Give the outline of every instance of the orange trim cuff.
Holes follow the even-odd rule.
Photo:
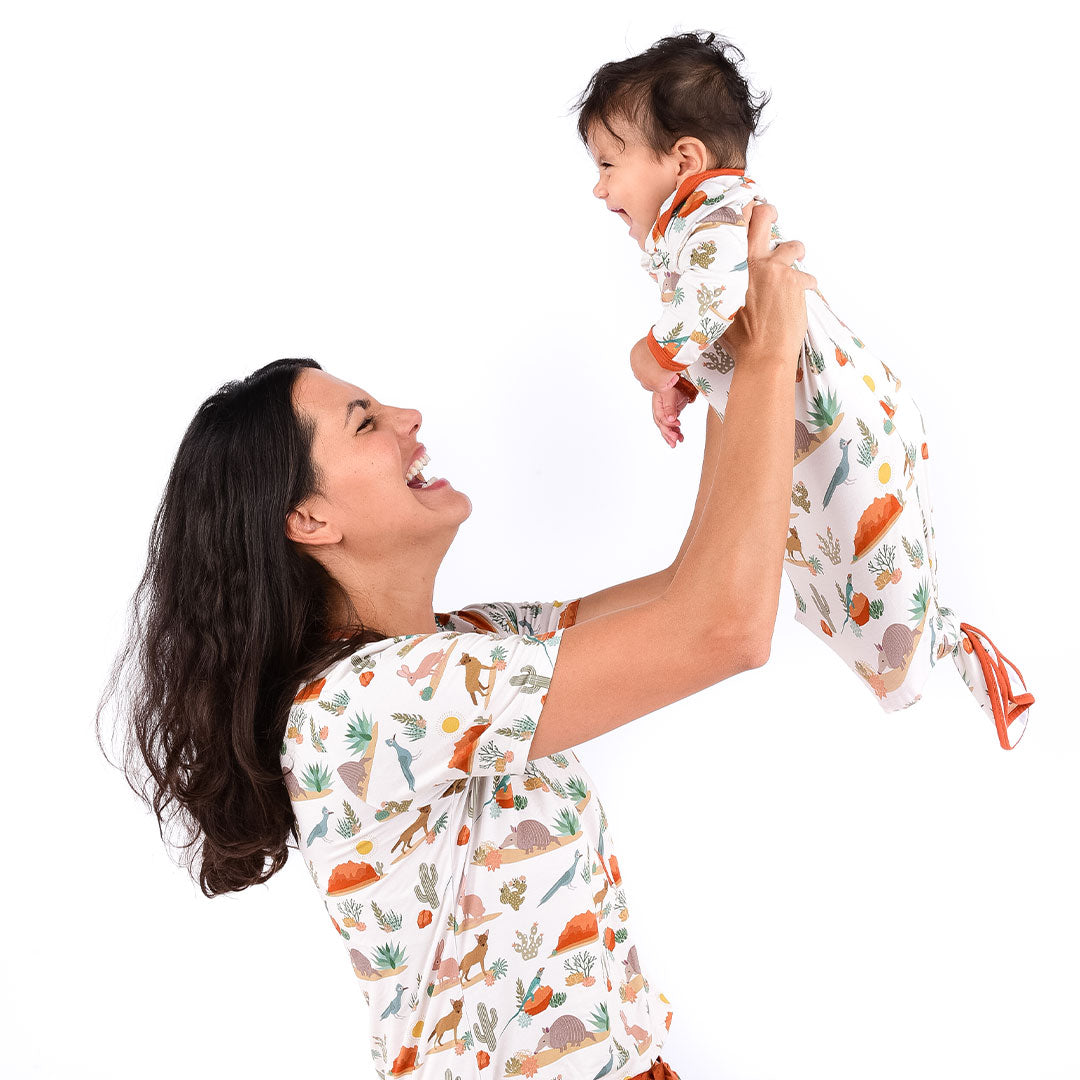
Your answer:
[[[675,362],[665,348],[656,341],[651,327],[645,338],[646,343],[653,357],[661,367],[668,371],[683,372],[689,365]]]
[[[694,401],[698,394],[698,389],[684,376],[680,375],[677,384],[688,396],[690,403]]]

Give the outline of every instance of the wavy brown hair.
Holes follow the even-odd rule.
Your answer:
[[[198,883],[208,897],[265,882],[287,862],[289,837],[300,841],[279,758],[291,703],[300,686],[361,645],[387,636],[359,622],[346,594],[322,566],[285,537],[286,514],[319,488],[319,474],[311,456],[314,423],[294,408],[291,391],[301,369],[320,367],[310,359],[281,359],[240,380],[227,383],[201,405],[181,441],[151,531],[145,570],[131,603],[129,631],[97,711],[95,729],[100,747],[102,711],[113,705],[122,728],[122,768],[130,786],[155,813],[163,841],[167,825],[177,824],[189,869],[199,860]],[[346,627],[330,625],[333,597],[351,616]]]
[[[692,136],[702,140],[712,159],[711,168],[745,168],[749,139],[758,132],[761,113],[769,99],[767,93],[755,94],[738,67],[746,58],[736,45],[710,31],[695,31],[663,38],[637,56],[604,64],[595,72],[573,106],[578,112],[577,131],[585,145],[592,124],[601,122],[617,140],[619,136],[610,126],[617,116],[629,122],[657,157],[667,154],[679,137]]]

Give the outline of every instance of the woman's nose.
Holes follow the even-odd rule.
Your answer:
[[[399,428],[407,435],[412,435],[420,426],[422,422],[422,415],[419,410],[403,408],[398,408],[394,410],[398,415],[398,420]]]

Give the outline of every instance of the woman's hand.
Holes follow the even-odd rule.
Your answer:
[[[800,241],[787,241],[769,251],[771,228],[777,217],[775,207],[767,203],[751,204],[743,208],[744,216],[750,215],[748,226],[748,259],[749,279],[745,302],[723,337],[724,347],[744,366],[781,362],[794,370],[806,332],[805,290],[817,288],[816,277],[793,267],[791,263],[804,257],[805,249]]]

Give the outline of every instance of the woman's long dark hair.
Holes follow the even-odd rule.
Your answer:
[[[123,770],[130,786],[155,813],[163,840],[166,824],[178,820],[183,832],[180,848],[200,858],[199,885],[208,897],[264,882],[286,863],[289,836],[300,841],[279,760],[290,706],[299,686],[360,645],[387,636],[354,620],[345,628],[331,625],[331,599],[352,613],[348,598],[324,568],[285,537],[287,513],[318,489],[319,477],[311,456],[314,424],[295,411],[291,393],[300,370],[320,366],[308,359],[284,359],[267,365],[240,381],[228,382],[201,405],[181,441],[151,532],[146,568],[132,600],[130,628],[95,718],[99,747],[102,710],[113,700],[124,723]]]

